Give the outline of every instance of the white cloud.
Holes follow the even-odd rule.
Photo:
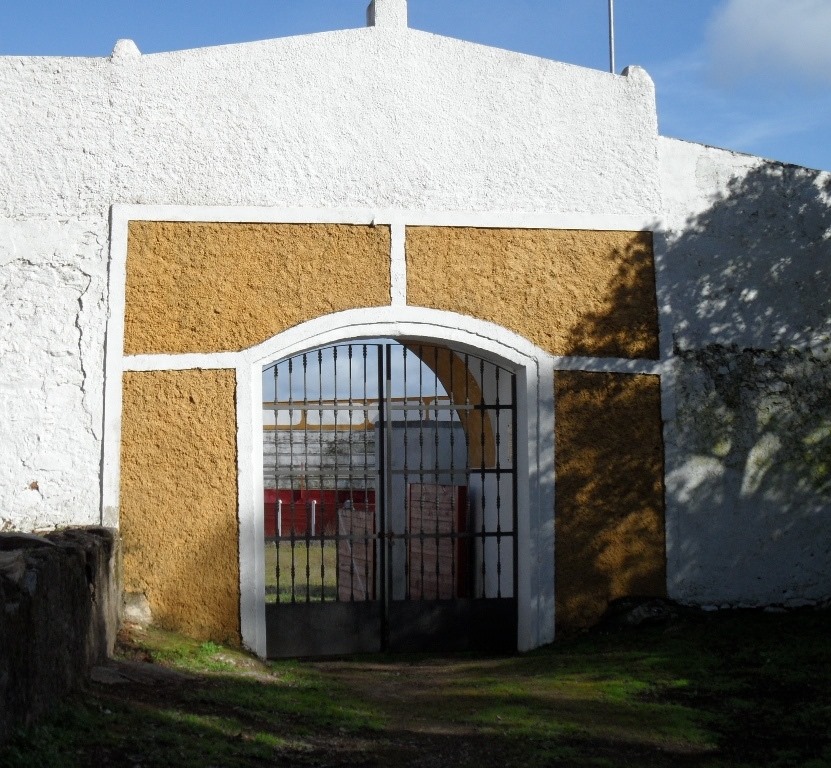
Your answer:
[[[708,41],[712,64],[718,77],[727,81],[734,81],[749,76],[760,75],[772,81],[797,78],[814,83],[831,83],[831,0],[727,0],[713,15],[708,31]]]

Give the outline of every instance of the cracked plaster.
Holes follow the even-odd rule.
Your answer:
[[[4,373],[0,389],[0,412],[5,434],[0,447],[0,462],[7,472],[0,489],[0,510],[10,515],[20,508],[29,528],[46,528],[72,521],[82,525],[98,521],[101,423],[103,391],[103,343],[106,318],[104,300],[106,269],[103,257],[107,229],[93,222],[0,221],[0,268],[4,277],[0,290],[0,368]]]

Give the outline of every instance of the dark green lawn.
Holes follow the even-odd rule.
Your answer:
[[[157,665],[124,667],[120,684],[93,684],[90,690],[66,703],[36,729],[16,735],[0,752],[0,766],[331,766],[673,766],[800,766],[807,768],[831,767],[831,612],[807,611],[778,615],[750,612],[730,612],[687,617],[664,627],[580,636],[526,655],[510,657],[454,656],[363,657],[319,662],[284,662],[265,664],[215,644],[199,644],[161,632],[134,633],[123,653],[127,658],[153,660]]]

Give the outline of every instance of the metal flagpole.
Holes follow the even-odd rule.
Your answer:
[[[609,47],[610,67],[610,71],[613,75],[615,72],[615,49],[614,26],[614,0],[608,0],[609,30]]]

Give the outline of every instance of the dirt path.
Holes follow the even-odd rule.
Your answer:
[[[829,646],[830,615],[815,613],[788,619],[759,614],[727,616],[632,634],[586,636],[532,654],[498,657],[471,656],[362,657],[340,660],[266,663],[233,649],[152,631],[124,639],[121,659],[97,670],[87,691],[56,710],[53,717],[0,752],[2,768],[116,766],[130,768],[256,768],[260,766],[463,768],[594,768],[633,765],[646,768],[831,765]]]
[[[459,663],[439,659],[434,662],[318,662],[303,664],[355,701],[372,711],[384,713],[384,728],[354,729],[332,724],[303,734],[302,738],[281,748],[271,761],[239,764],[254,765],[377,768],[392,766],[411,766],[418,768],[455,766],[500,767],[514,764],[498,741],[480,728],[447,719],[443,707],[437,707],[436,695],[458,671]],[[117,660],[96,669],[88,693],[105,706],[145,706],[172,711],[199,709],[200,716],[228,716],[228,708],[221,696],[214,702],[213,695],[223,684],[223,679],[194,674],[151,663]],[[99,751],[96,760],[103,767],[119,765],[142,766],[141,757],[126,751]],[[250,670],[241,670],[243,676],[261,685],[273,684],[279,680],[255,663]],[[281,721],[285,731],[292,731],[297,724],[285,716]],[[253,713],[239,711],[253,724],[258,724]],[[262,719],[258,726],[272,728],[274,724]]]

